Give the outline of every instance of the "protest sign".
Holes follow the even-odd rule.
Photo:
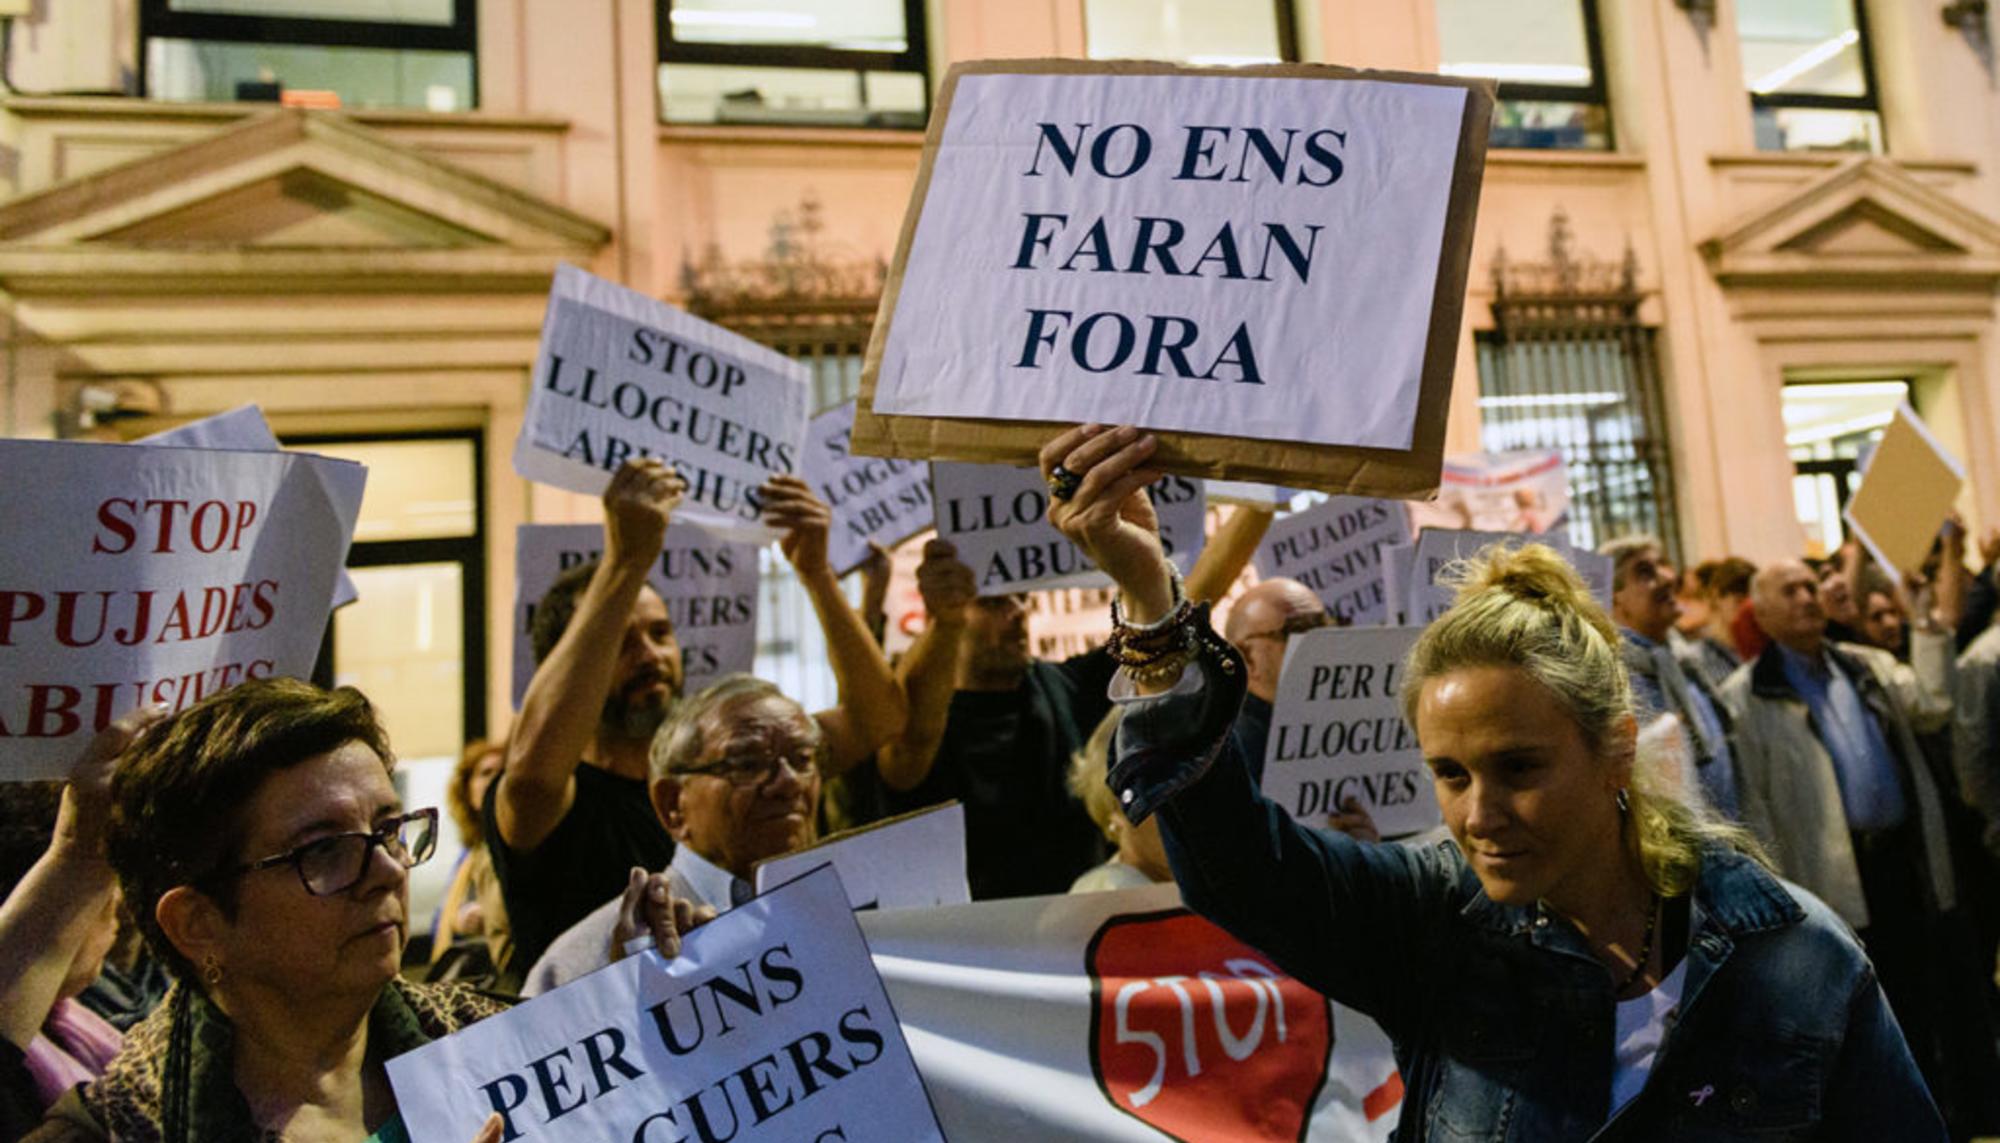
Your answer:
[[[1454,562],[1472,557],[1493,544],[1508,548],[1539,543],[1554,549],[1578,573],[1599,605],[1608,612],[1611,605],[1612,562],[1610,558],[1570,545],[1566,529],[1543,535],[1519,533],[1426,528],[1419,532],[1409,577],[1407,622],[1416,626],[1427,624],[1449,609],[1456,596],[1456,588],[1439,580],[1443,572]]]
[[[361,466],[285,453],[21,440],[0,441],[0,487],[34,490],[0,497],[0,623],[0,778],[15,780],[60,777],[94,733],[122,714],[152,703],[180,709],[248,678],[310,676],[327,622],[337,574],[352,536],[318,469],[323,465]],[[334,482],[344,486],[362,475],[346,472]]]
[[[1866,475],[1843,513],[1847,522],[1881,568],[1900,583],[1904,571],[1919,567],[1925,559],[1964,482],[1963,466],[1941,444],[1907,404],[1900,406],[1872,455]]]
[[[1099,586],[1110,580],[1089,563],[1079,549],[1045,520],[1050,492],[1039,470],[1012,466],[939,463],[931,466],[939,535],[957,546],[959,559],[973,569],[982,596],[1060,587]],[[1206,539],[1203,481],[1169,474],[1149,488],[1168,555],[1185,575]]]
[[[685,937],[681,956],[669,962],[655,950],[632,956],[388,1062],[388,1072],[411,1139],[470,1140],[493,1111],[506,1117],[505,1139],[545,1143],[705,1139],[755,1143],[943,1139],[903,1037],[833,868],[824,867],[725,914]]]
[[[916,461],[854,455],[849,447],[855,407],[851,400],[813,417],[808,429],[804,468],[804,477],[833,513],[829,536],[829,559],[837,574],[845,575],[868,558],[870,540],[890,547],[932,526],[932,505],[928,466]]]
[[[247,405],[139,439],[134,443],[158,447],[176,447],[277,452],[282,447],[257,406]],[[341,519],[346,533],[351,537],[359,520],[367,471],[362,466],[309,453],[298,453],[308,459],[325,484],[329,499]],[[344,568],[338,572],[332,606],[336,609],[354,601],[359,595],[350,576]]]
[[[1224,503],[1268,509],[1284,509],[1300,490],[1274,484],[1237,481],[1212,480],[1208,482],[1208,499],[1211,504]]]
[[[751,671],[755,656],[759,577],[758,547],[734,541],[677,517],[666,530],[664,545],[646,580],[665,602],[682,653],[683,693],[690,696],[726,673]],[[517,526],[513,678],[514,702],[518,707],[535,669],[531,632],[534,607],[563,571],[600,556],[604,538],[602,526],[592,524],[530,524]]]
[[[1442,820],[1430,777],[1414,732],[1405,721],[1398,694],[1404,664],[1421,628],[1399,627],[1372,629],[1322,629],[1294,636],[1289,644],[1274,704],[1263,781],[1264,793],[1302,823],[1319,827],[1351,797],[1358,799],[1384,836],[1397,836],[1434,828]]]
[[[1295,64],[1219,69],[1135,62],[1016,60],[956,63],[943,83],[864,371],[854,445],[862,453],[1024,464],[1059,425],[1093,421],[1162,430],[1153,464],[1188,475],[1294,484],[1368,495],[1424,495],[1436,486],[1492,97],[1485,81]]]
[[[1409,540],[1407,513],[1400,502],[1365,498],[1333,497],[1306,510],[1278,519],[1267,531],[1253,560],[1260,578],[1288,577],[1300,581],[1313,591],[1337,619],[1348,626],[1373,626],[1389,622],[1389,598],[1382,578],[1381,547]]]
[[[1558,449],[1471,453],[1447,457],[1442,468],[1439,493],[1433,501],[1411,501],[1410,511],[1414,528],[1470,529],[1475,531],[1541,533],[1564,527],[1567,521],[1570,498],[1565,461]]]
[[[689,486],[677,516],[736,536],[769,539],[775,534],[758,522],[763,500],[758,488],[770,475],[800,471],[806,430],[809,376],[803,365],[711,323],[565,264],[557,268],[514,460],[515,471],[529,479],[595,497],[627,458],[660,457],[673,464]]]
[[[1414,541],[1382,545],[1378,550],[1386,605],[1386,621],[1388,625],[1399,625],[1406,622],[1410,609],[1409,601],[1416,551]]]
[[[810,847],[764,861],[755,870],[755,888],[760,894],[825,864],[834,866],[855,910],[912,908],[965,903],[970,900],[966,871],[964,806],[954,801],[834,835]]]
[[[1395,1127],[1404,1092],[1388,1039],[1374,1022],[1285,975],[1266,957],[1183,908],[1174,884],[1132,890],[994,901],[932,909],[857,914],[945,1132],[953,1140],[1157,1141],[1163,1138],[1274,1143],[1304,1139],[1383,1143]]]
[[[1104,644],[1112,629],[1110,610],[1116,588],[1102,587],[1057,589],[1030,593],[1028,597],[1029,627],[1032,655],[1039,659],[1058,661],[1088,652]]]

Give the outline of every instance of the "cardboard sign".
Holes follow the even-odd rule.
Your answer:
[[[1845,509],[1844,518],[1884,572],[1900,583],[1904,570],[1921,567],[1964,482],[1962,463],[1948,453],[1906,403],[1900,406],[1872,455],[1864,479]]]
[[[1289,643],[1273,710],[1263,786],[1265,794],[1303,824],[1320,825],[1350,797],[1357,798],[1386,838],[1437,827],[1442,818],[1415,733],[1404,720],[1398,694],[1403,666],[1421,630],[1413,627],[1380,629],[1323,629],[1296,636]]]
[[[758,546],[733,541],[677,517],[667,528],[663,549],[648,575],[648,583],[664,600],[682,653],[685,694],[692,695],[726,673],[752,671],[755,655],[759,579]],[[513,694],[518,707],[535,670],[531,633],[533,608],[564,570],[600,556],[603,543],[602,526],[587,524],[532,524],[517,526]]]
[[[1474,453],[1447,457],[1442,470],[1439,494],[1433,501],[1412,501],[1410,511],[1414,527],[1501,532],[1544,533],[1566,526],[1570,501],[1566,464],[1560,452],[1553,449]]]
[[[1373,626],[1389,622],[1389,599],[1381,574],[1380,549],[1385,545],[1408,541],[1407,513],[1400,502],[1363,498],[1333,497],[1304,511],[1284,517],[1269,527],[1253,561],[1261,578],[1288,577],[1302,582],[1320,598],[1331,614],[1348,626]]]
[[[809,424],[803,473],[817,495],[829,505],[833,518],[829,534],[829,559],[837,574],[845,575],[867,559],[870,540],[890,547],[932,526],[932,502],[928,466],[921,462],[855,455],[849,448],[855,405],[851,400],[817,415]]]
[[[941,463],[931,465],[939,535],[956,545],[960,559],[973,569],[982,596],[1060,587],[1101,586],[1111,581],[1088,562],[1080,550],[1046,521],[1049,490],[1039,470],[1003,465],[968,465]],[[1185,575],[1206,539],[1203,481],[1169,474],[1150,488],[1167,553]]]
[[[1132,423],[1164,432],[1153,463],[1182,474],[1295,484],[1370,495],[1423,495],[1436,485],[1492,91],[1483,81],[1300,65],[1209,69],[1160,64],[1042,60],[958,63],[946,77],[863,373],[856,450],[906,457],[1022,463],[1063,423]]]
[[[340,462],[291,454],[5,439],[0,447],[0,506],[0,649],[0,779],[19,780],[61,777],[92,735],[117,717],[144,705],[163,704],[178,710],[248,678],[310,676],[327,623],[337,572],[345,560],[352,533],[317,469]]]
[[[759,863],[755,871],[755,888],[760,894],[825,864],[837,869],[851,906],[857,910],[915,908],[970,902],[966,866],[964,806],[954,801],[834,835],[810,847]]]
[[[555,273],[522,429],[513,455],[515,471],[531,480],[594,496],[601,494],[611,475],[628,458],[655,456],[671,461],[688,484],[687,498],[677,515],[740,537],[771,539],[776,533],[758,522],[763,498],[757,489],[770,475],[800,471],[807,420],[809,375],[804,366],[727,330],[565,264]]]
[[[277,452],[282,448],[257,405],[247,405],[139,439],[134,443],[159,447],[174,447]],[[359,519],[366,477],[363,466],[308,453],[297,453],[308,458],[326,486],[328,497],[341,519],[348,535],[352,536]],[[332,606],[337,609],[358,599],[358,591],[344,567],[338,572]]]
[[[389,1075],[411,1139],[470,1140],[493,1111],[507,1117],[506,1139],[545,1143],[726,1138],[738,1143],[881,1139],[943,1140],[896,1018],[833,868],[824,867],[697,928],[683,941],[683,955],[669,963],[656,950],[633,956],[388,1062]]]

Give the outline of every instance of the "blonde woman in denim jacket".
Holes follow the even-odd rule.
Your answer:
[[[1547,547],[1490,553],[1465,568],[1457,604],[1419,639],[1403,679],[1404,712],[1417,730],[1453,842],[1428,849],[1366,844],[1297,825],[1256,790],[1228,732],[1244,693],[1241,659],[1208,628],[1204,611],[1180,603],[1144,491],[1156,441],[1133,430],[1085,426],[1059,435],[1040,455],[1054,497],[1049,518],[1120,584],[1122,612],[1112,649],[1127,665],[1113,689],[1127,704],[1109,784],[1132,821],[1159,811],[1170,861],[1187,903],[1328,996],[1374,1017],[1395,1041],[1406,1088],[1397,1139],[1511,1141],[1893,1140],[1914,1143],[1946,1139],[1945,1130],[1863,952],[1841,921],[1812,895],[1773,876],[1747,836],[1674,799],[1635,753],[1636,724],[1615,630],[1574,573]]]

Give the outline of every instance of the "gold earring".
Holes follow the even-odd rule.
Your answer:
[[[221,983],[223,976],[223,970],[218,958],[212,953],[205,957],[202,969],[202,979],[209,989],[213,989]]]

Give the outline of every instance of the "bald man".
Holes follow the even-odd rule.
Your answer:
[[[1263,580],[1245,591],[1231,608],[1222,634],[1245,658],[1248,694],[1232,731],[1250,765],[1253,779],[1261,785],[1266,747],[1281,670],[1290,636],[1335,623],[1318,596],[1298,580],[1280,577]]]
[[[1983,1000],[1983,984],[1959,918],[1949,825],[1958,811],[1950,777],[1926,757],[1917,736],[1947,726],[1952,714],[1952,636],[1931,622],[1912,632],[1911,666],[1876,648],[1829,640],[1819,578],[1800,561],[1788,560],[1764,567],[1751,581],[1754,617],[1773,642],[1757,659],[1738,669],[1725,683],[1721,695],[1735,716],[1742,819],[1765,841],[1782,874],[1820,896],[1856,930],[1947,1118],[1991,1131],[1994,1086],[2000,1081]]]

